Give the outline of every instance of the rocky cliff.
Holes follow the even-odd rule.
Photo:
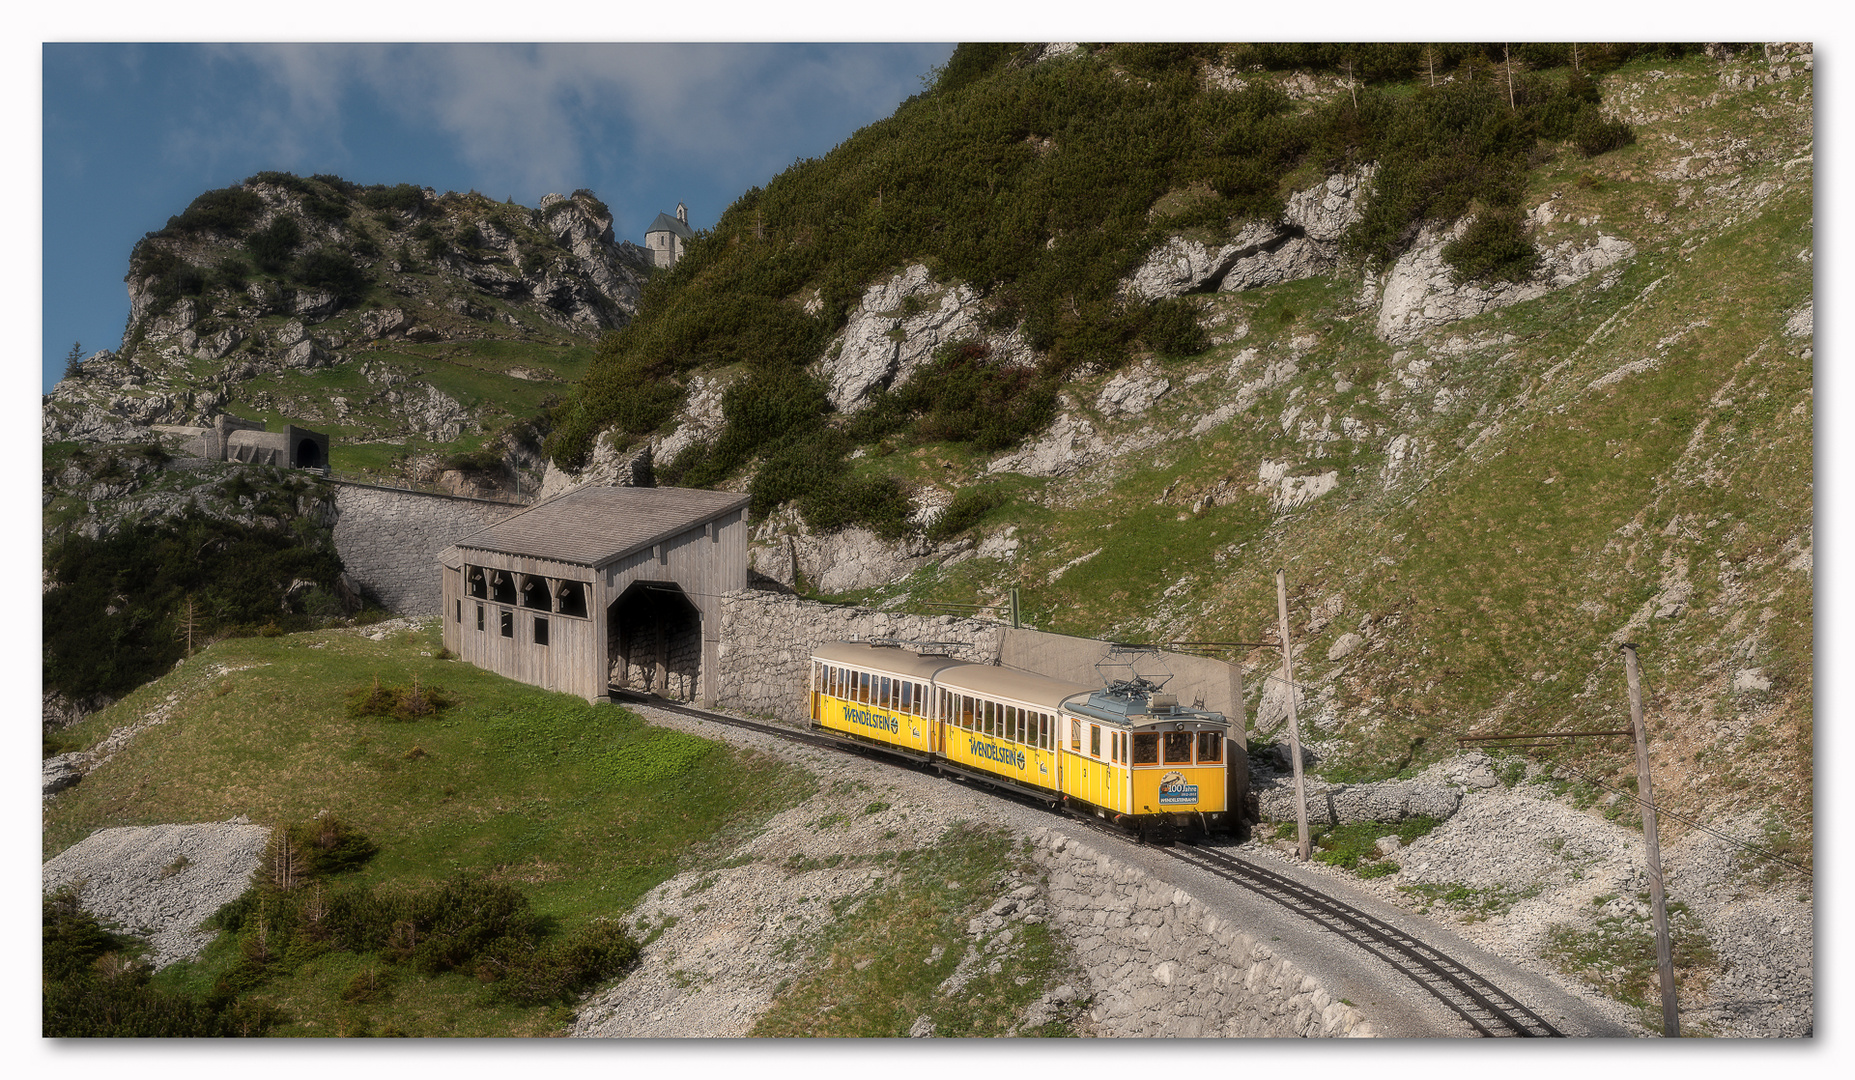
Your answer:
[[[410,185],[361,187],[335,177],[261,173],[234,187],[206,193],[136,245],[126,277],[131,313],[121,347],[93,354],[75,367],[44,401],[45,440],[132,441],[149,438],[149,425],[198,425],[222,413],[292,421],[335,434],[338,444],[380,443],[379,459],[407,445],[449,447],[533,416],[548,393],[563,393],[592,341],[631,319],[650,263],[642,248],[614,239],[611,212],[589,192],[546,196],[538,209]]]

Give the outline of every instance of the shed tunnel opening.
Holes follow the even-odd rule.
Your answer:
[[[702,654],[701,612],[677,584],[661,581],[636,581],[608,609],[608,680],[613,687],[646,691],[677,700],[693,701],[697,696]]]

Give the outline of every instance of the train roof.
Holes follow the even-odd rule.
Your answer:
[[[1170,725],[1175,730],[1184,725],[1206,724],[1224,727],[1227,718],[1221,713],[1178,705],[1172,695],[1154,694],[1150,695],[1117,693],[1112,690],[1097,690],[1084,702],[1073,702],[1067,707],[1075,714],[1135,729],[1147,728],[1164,729]]]
[[[827,662],[852,665],[891,672],[913,679],[931,680],[947,668],[969,666],[966,662],[943,655],[922,655],[912,651],[892,646],[880,646],[865,642],[836,641],[820,644],[812,650],[813,658]]]
[[[972,664],[941,672],[936,679],[938,686],[952,690],[962,690],[977,695],[1016,700],[1055,711],[1067,700],[1090,692],[1094,687],[1086,684],[1054,679],[1031,672],[1010,668]]]

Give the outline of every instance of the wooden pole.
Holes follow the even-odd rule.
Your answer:
[[[1661,994],[1665,1037],[1679,1037],[1679,1023],[1672,965],[1672,954],[1666,914],[1657,825],[1652,793],[1646,731],[1643,714],[1635,643],[1625,643],[1619,647],[1624,654],[1636,751],[1639,793],[1642,806],[1648,877],[1657,950],[1657,963]]]
[[[1286,689],[1290,739],[1297,817],[1297,855],[1303,861],[1308,860],[1312,851],[1308,826],[1302,756],[1298,731],[1298,714],[1292,670],[1292,647],[1289,629],[1284,569],[1278,569],[1276,576],[1278,599],[1278,621],[1282,652],[1282,677]]]

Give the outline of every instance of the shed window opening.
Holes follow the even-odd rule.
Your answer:
[[[1159,763],[1159,737],[1157,733],[1136,733],[1133,738],[1132,765],[1153,765]]]
[[[496,571],[491,582],[492,589],[491,598],[500,604],[516,605],[518,601],[514,581],[510,574],[500,571]]]
[[[526,579],[521,587],[523,607],[538,610],[552,610],[552,600],[544,579],[530,577]]]
[[[549,645],[549,626],[547,618],[535,617],[534,622],[534,644],[545,647]]]
[[[575,581],[564,581],[560,583],[556,606],[557,614],[581,618],[587,617],[586,600],[586,587],[583,583]]]
[[[1089,752],[1092,757],[1098,758],[1102,757],[1102,750],[1101,729],[1099,725],[1090,724],[1090,741]]]
[[[455,623],[462,624],[462,610],[461,599],[455,601]]]
[[[484,574],[481,568],[471,567],[467,573],[467,594],[475,598],[488,598],[487,586]]]
[[[476,606],[476,630],[481,633],[485,628],[485,607],[480,604]]]
[[[510,611],[504,611],[500,613],[500,631],[502,637],[509,638],[514,638],[514,628],[513,613]]]
[[[1213,731],[1199,732],[1197,760],[1200,764],[1213,764],[1222,762],[1222,751],[1223,737],[1221,732]]]
[[[1189,732],[1167,732],[1162,737],[1162,746],[1165,764],[1191,764],[1192,758],[1193,734]]]

